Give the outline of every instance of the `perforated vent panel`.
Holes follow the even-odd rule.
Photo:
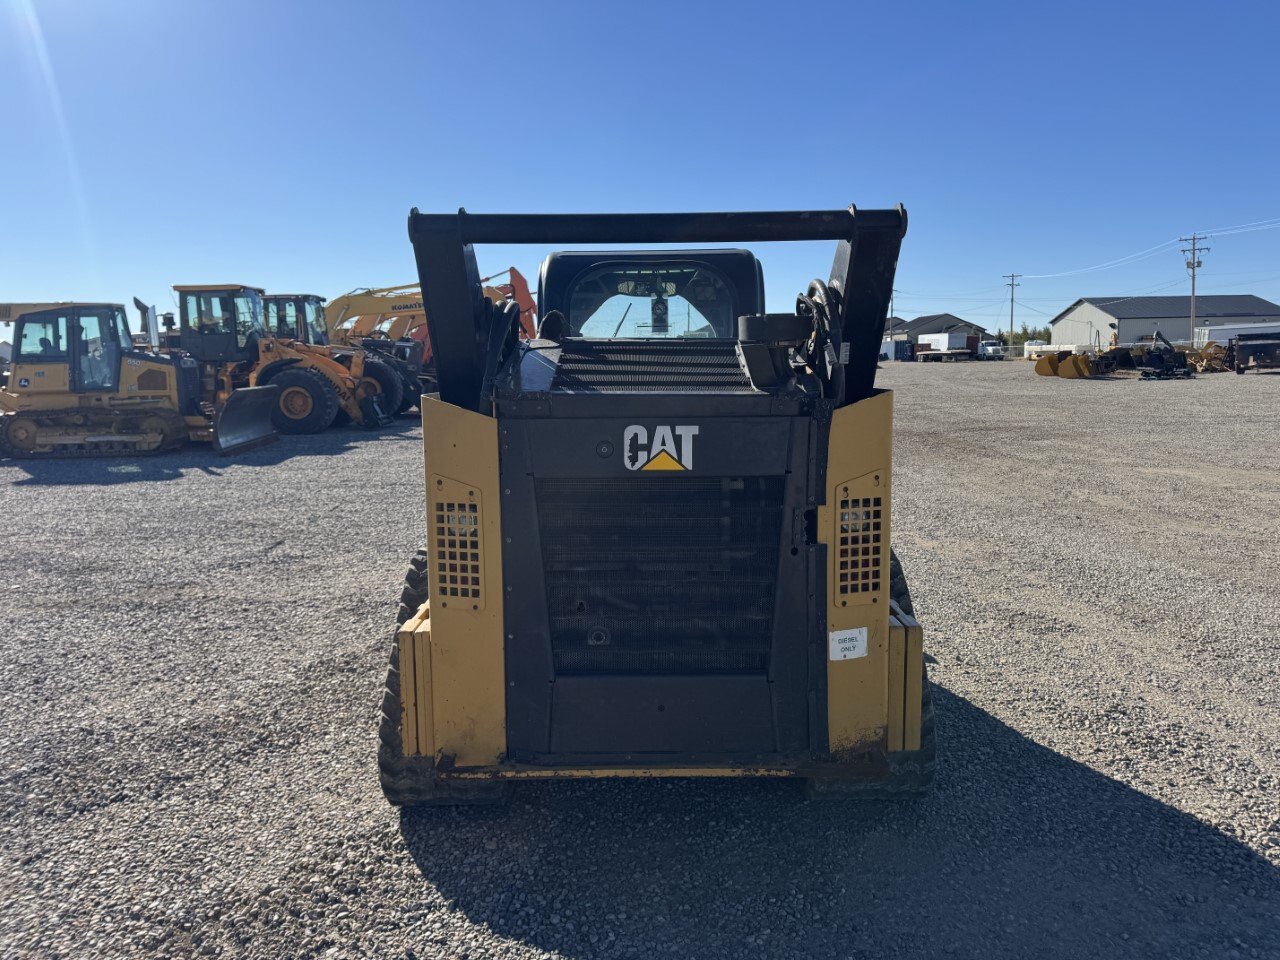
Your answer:
[[[466,609],[480,609],[484,602],[482,508],[478,492],[452,480],[435,477],[432,492],[430,534],[431,600],[446,606],[456,604]]]
[[[882,550],[884,542],[883,498],[879,496],[858,496],[850,494],[851,485],[842,485],[840,489],[836,567],[836,587],[839,597],[877,592],[882,587]]]

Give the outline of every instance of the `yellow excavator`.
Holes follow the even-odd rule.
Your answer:
[[[388,288],[357,288],[330,301],[325,312],[329,340],[334,343],[345,343],[396,358],[420,380],[422,393],[434,393],[438,388],[435,372],[435,361],[428,330],[420,284],[407,284]],[[522,337],[529,340],[535,336],[536,304],[527,280],[514,266],[479,280],[484,295],[496,304],[512,301],[518,305]],[[489,284],[504,275],[507,279],[506,283]]]
[[[0,455],[24,458],[143,454],[175,448],[190,440],[210,442],[219,453],[231,453],[275,438],[269,414],[277,401],[279,386],[262,386],[217,397],[203,390],[197,361],[181,353],[163,355],[133,342],[124,306],[112,303],[0,303],[0,320],[14,322],[14,349],[11,368],[0,385]]]
[[[179,330],[166,335],[166,349],[179,351],[198,362],[204,391],[223,403],[237,391],[265,385],[279,386],[278,397],[271,416],[280,433],[303,434],[322,431],[341,419],[365,426],[378,426],[391,420],[381,402],[381,384],[363,375],[363,367],[348,367],[321,350],[310,350],[295,340],[277,339],[264,327],[262,289],[242,284],[174,285],[179,301]]]

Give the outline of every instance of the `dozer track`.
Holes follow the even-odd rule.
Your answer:
[[[401,705],[398,643],[393,635],[386,683],[380,711],[378,760],[381,785],[389,803],[399,806],[446,806],[503,803],[510,794],[511,783],[488,781],[439,783],[434,779],[432,759],[404,756],[401,734]],[[428,598],[427,552],[419,549],[412,559],[405,579],[397,614],[397,629],[410,619]]]
[[[21,459],[72,458],[153,454],[181,447],[187,438],[187,427],[181,416],[168,409],[158,408],[144,412],[128,412],[67,408],[60,410],[22,411],[0,415],[0,456]],[[68,438],[88,435],[76,442]],[[49,442],[60,437],[67,442]],[[161,433],[161,440],[153,439],[156,433]]]

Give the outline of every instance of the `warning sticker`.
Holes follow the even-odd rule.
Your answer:
[[[868,632],[866,626],[847,630],[833,631],[829,632],[829,658],[833,661],[861,658],[867,656]]]

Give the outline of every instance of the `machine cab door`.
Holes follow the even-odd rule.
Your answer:
[[[70,379],[71,341],[75,308],[58,307],[43,311],[27,314],[19,318],[16,324],[12,362],[9,380],[9,390],[20,395],[65,394],[71,390]]]
[[[118,307],[106,305],[78,308],[72,325],[70,379],[73,392],[113,392],[119,389],[121,364],[124,351],[129,347],[127,327],[124,322],[123,311]]]
[[[299,327],[297,305],[293,300],[278,298],[265,298],[264,303],[266,330],[268,337],[284,340],[302,340]]]
[[[303,303],[303,325],[305,342],[319,346],[326,346],[330,345],[324,313],[324,307],[317,299],[308,297]]]

